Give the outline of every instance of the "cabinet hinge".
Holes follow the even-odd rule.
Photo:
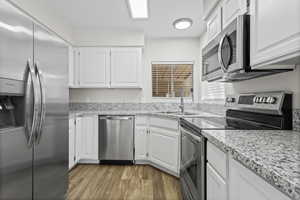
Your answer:
[[[74,163],[76,160],[76,156],[74,156]]]
[[[149,153],[146,153],[146,157],[149,157]]]

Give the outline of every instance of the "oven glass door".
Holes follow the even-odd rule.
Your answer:
[[[196,139],[190,135],[192,134],[188,132],[188,131],[183,128],[181,130],[181,175],[180,173],[181,179],[189,189],[189,191],[193,197],[193,199],[201,199],[202,184],[202,180],[201,153],[201,141]]]
[[[237,63],[237,32],[236,30],[232,32],[224,35],[220,43],[221,44],[220,49],[220,61],[224,72],[226,72],[229,70],[230,66],[236,65]]]
[[[202,77],[206,77],[206,79],[217,79],[222,77],[222,72],[220,63],[218,58],[218,54],[219,44],[217,43],[216,45],[211,48],[207,50],[206,51],[203,55],[203,60],[202,73]]]

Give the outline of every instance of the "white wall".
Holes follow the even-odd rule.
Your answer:
[[[126,103],[131,102],[152,102],[152,90],[151,61],[193,61],[195,62],[194,66],[195,98],[198,102],[199,80],[199,50],[199,39],[193,39],[175,38],[173,39],[146,39],[145,43],[144,52],[144,58],[142,74],[142,89],[70,89],[70,102],[122,102]]]
[[[199,43],[199,38],[179,38],[167,39],[163,38],[159,39],[154,39],[148,38],[150,39],[146,39],[145,46],[145,65],[144,78],[145,80],[143,88],[144,88],[144,92],[143,101],[146,102],[153,102],[152,95],[152,79],[151,66],[151,62],[156,61],[194,61],[194,95],[196,103],[199,97],[198,93],[199,89],[199,76],[200,72],[199,61],[199,50],[200,52]]]
[[[220,87],[224,87],[225,94],[242,93],[252,92],[257,91],[257,92],[262,91],[280,91],[278,90],[290,91],[294,93],[293,104],[294,108],[300,108],[300,66],[298,66],[296,70],[291,72],[284,73],[263,77],[246,81],[239,82],[235,83],[224,83],[226,84],[219,83]],[[206,35],[204,34],[200,39],[200,47],[204,47],[206,43]],[[202,100],[207,96],[205,90],[200,90],[199,95],[199,99]],[[211,83],[201,82],[201,87],[208,87]],[[201,49],[199,54],[202,55]],[[202,56],[201,58],[200,57],[202,63]]]
[[[107,29],[105,30],[73,30],[73,44],[76,46],[144,46],[144,33],[139,31],[127,31],[115,29]]]
[[[137,103],[141,102],[142,93],[142,89],[70,89],[70,102],[86,102],[113,103]]]
[[[71,27],[64,23],[64,21],[56,16],[55,13],[52,12],[43,5],[42,1],[32,0],[8,0],[8,2],[10,2],[18,7],[34,18],[36,20],[49,28],[56,33],[65,40],[69,42],[70,43],[72,43],[72,32]]]

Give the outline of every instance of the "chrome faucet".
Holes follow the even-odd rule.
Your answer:
[[[184,112],[184,96],[183,98],[184,94],[184,89],[182,88],[180,92],[181,93],[180,97],[181,95],[180,99],[180,103],[179,108],[181,113],[183,114]]]
[[[180,101],[180,103],[179,108],[181,113],[184,113],[184,100],[183,96],[181,96]]]

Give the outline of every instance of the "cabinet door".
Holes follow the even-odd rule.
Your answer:
[[[222,29],[222,23],[221,8],[219,7],[217,7],[215,11],[211,14],[207,21],[207,40],[208,42],[215,38],[221,31]]]
[[[81,127],[80,146],[81,146],[80,151],[80,159],[92,160],[96,160],[95,161],[99,159],[98,156],[98,116],[84,116],[82,119],[81,123]]]
[[[81,87],[100,88],[104,88],[109,87],[110,77],[110,49],[106,48],[89,47],[79,48],[78,60],[79,64],[78,63],[78,67],[79,86]]]
[[[112,48],[111,51],[111,87],[119,88],[137,88],[141,87],[140,85],[141,71],[142,49],[140,48]]]
[[[69,45],[68,51],[69,49],[69,64],[68,62],[69,66],[69,87],[74,87],[75,85],[75,68],[74,61],[75,59],[74,50],[71,45],[70,47]]]
[[[220,0],[203,0],[203,14],[204,12],[203,16],[205,20],[206,19],[215,7],[216,7]]]
[[[149,148],[149,157],[152,162],[165,168],[178,174],[179,170],[179,133],[177,132],[169,131],[164,129],[154,128],[151,127],[150,133]]]
[[[71,169],[75,164],[75,140],[76,142],[75,137],[75,119],[69,119],[69,169]]]
[[[227,199],[226,184],[225,180],[221,177],[209,163],[207,163],[207,200],[225,200]]]
[[[81,150],[82,146],[81,142],[82,128],[82,117],[76,117],[75,134],[75,156],[76,158],[75,163],[78,163],[81,158]]]
[[[225,27],[230,24],[238,15],[242,15],[246,13],[247,11],[247,0],[224,0],[222,4],[222,18],[223,28],[227,28]]]
[[[261,178],[248,169],[246,168],[236,161],[230,158],[229,175],[229,199],[232,200],[288,200],[290,199],[266,182]]]
[[[252,0],[250,5],[251,19],[251,66],[255,66],[258,67],[263,65],[275,63],[291,59],[300,56],[300,25],[299,21],[300,17],[300,11],[299,13],[300,4],[300,0],[287,0],[283,1],[277,0]],[[300,63],[300,59],[292,61],[294,62]]]
[[[135,130],[135,160],[146,160],[148,159],[147,156],[148,151],[147,128],[145,127],[136,127]]]

